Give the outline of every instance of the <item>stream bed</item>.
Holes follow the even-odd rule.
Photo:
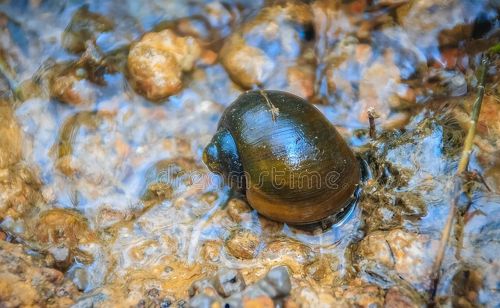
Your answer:
[[[422,307],[429,304],[434,262],[452,201],[457,199],[458,212],[444,258],[434,304],[447,307],[500,307],[500,58],[498,54],[500,1],[446,0],[385,0],[243,1],[192,0],[110,1],[0,0],[0,307]],[[267,219],[251,209],[244,196],[233,194],[218,176],[212,175],[202,161],[203,150],[213,137],[224,109],[241,94],[250,89],[283,90],[304,98],[317,107],[334,125],[366,167],[359,200],[334,226],[306,230]],[[460,192],[453,185],[479,83],[477,73],[483,54],[494,48],[487,65],[485,93],[468,170]],[[369,136],[368,110],[375,111],[376,138]]]

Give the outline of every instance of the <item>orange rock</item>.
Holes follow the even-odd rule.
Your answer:
[[[220,259],[220,255],[222,248],[223,243],[220,241],[208,241],[204,242],[201,249],[200,256],[205,260],[211,262],[218,262]]]
[[[356,46],[356,50],[355,57],[358,63],[362,64],[366,64],[372,55],[372,49],[370,45],[366,44],[359,44]]]
[[[51,268],[44,267],[46,268],[40,268],[41,275],[44,278],[48,281],[57,285],[61,284],[64,279],[64,275],[61,271]]]
[[[464,71],[468,66],[468,57],[463,51],[456,48],[449,48],[441,51],[441,57],[439,61],[435,62],[433,66],[439,68],[453,69],[458,68]]]
[[[252,216],[251,211],[252,213],[252,210],[250,206],[246,202],[241,199],[236,198],[232,198],[228,203],[226,210],[229,216],[234,222],[239,223],[244,222],[242,221],[248,222],[251,220]]]
[[[299,67],[292,67],[288,69],[288,81],[291,92],[295,94],[304,98],[311,98],[314,94],[314,81],[315,77],[314,74],[314,70],[308,68],[303,66]]]
[[[21,144],[22,133],[14,114],[10,104],[0,101],[0,169],[5,168],[18,162],[22,156],[22,142]]]
[[[481,110],[478,121],[476,130],[478,135],[488,140],[497,141],[500,136],[500,104],[497,98],[493,95],[484,95]],[[472,107],[476,98],[475,94],[467,98],[465,105],[465,113],[462,109],[455,112],[455,116],[464,130],[468,130],[471,124],[470,121],[470,115],[472,112]]]
[[[253,18],[242,24],[240,28],[228,37],[220,51],[220,62],[234,82],[247,90],[258,86],[267,87],[279,84],[284,84],[289,76],[287,68],[298,64],[301,59],[308,61],[312,54],[310,44],[303,39],[301,34],[297,33],[297,26],[301,27],[305,34],[309,36],[315,34],[309,31],[313,18],[310,5],[297,1],[285,1],[277,5],[272,5],[264,8]],[[306,90],[306,95],[311,91]]]
[[[369,39],[374,25],[372,21],[368,20],[365,20],[360,23],[357,33],[356,32],[356,36],[360,39]]]
[[[485,95],[483,101],[482,107],[479,118],[477,127],[478,133],[487,135],[496,138],[500,137],[500,104],[497,98],[493,95]]]
[[[398,89],[397,93],[399,98],[403,99],[404,101],[414,103],[416,100],[416,95],[415,90],[409,87],[403,87],[400,89]]]
[[[128,70],[135,89],[141,93],[147,98],[151,100],[159,100],[180,91],[182,87],[182,71],[174,57],[166,51],[159,49],[155,49],[148,46],[143,46],[137,45],[132,48],[129,54],[128,65]]]
[[[287,308],[299,308],[300,306],[294,301],[290,299],[286,299],[284,302],[284,307]]]
[[[65,244],[70,247],[75,247],[81,243],[87,243],[95,240],[95,236],[89,229],[87,220],[82,215],[75,211],[63,209],[51,209],[41,214],[37,223],[33,229],[34,235],[39,242],[49,246]]]
[[[354,280],[350,285],[343,288],[343,290],[339,290],[340,292],[335,293],[339,293],[337,297],[347,300],[350,304],[356,307],[382,307],[382,305],[384,300],[383,296],[385,292],[376,285],[367,284],[358,280]]]
[[[359,14],[364,12],[367,6],[367,1],[365,0],[355,0],[348,4],[348,11],[351,13],[355,14]]]
[[[443,62],[444,67],[448,69],[451,69],[455,67],[458,61],[459,52],[458,49],[454,48],[452,49],[447,49],[442,51],[441,55]]]
[[[65,103],[73,105],[78,105],[87,104],[91,103],[94,99],[95,94],[91,86],[87,80],[81,79],[72,74],[58,76],[51,81],[50,88],[50,92],[51,96],[56,98]]]
[[[226,242],[226,247],[232,256],[241,259],[253,259],[256,255],[258,246],[260,242],[258,235],[253,232],[249,230],[237,230],[232,233],[230,237]]]
[[[406,291],[401,288],[396,286],[388,290],[386,294],[384,303],[385,307],[404,308],[412,308],[420,307],[423,305],[419,301],[411,296],[410,292]]]
[[[119,138],[115,140],[115,148],[120,157],[126,158],[129,154],[131,150],[130,147],[122,138]]]
[[[201,55],[201,62],[206,65],[212,65],[217,61],[218,55],[216,52],[206,49],[208,50],[204,50]]]
[[[183,37],[178,36],[168,29],[163,31],[147,33],[142,39],[131,47],[128,57],[128,69],[133,86],[150,100],[159,100],[176,93],[182,89],[182,73],[193,69],[195,61],[200,57],[201,51],[199,44],[194,38],[189,36]]]
[[[275,67],[275,62],[260,49],[247,45],[241,40],[234,38],[224,45],[220,53],[222,64],[230,75],[231,79],[243,87],[249,89],[257,85],[261,85],[270,78]]]
[[[250,299],[248,298],[244,298],[243,301],[243,307],[246,308],[273,308],[274,304],[273,300],[269,297],[265,296],[261,296],[259,297]]]

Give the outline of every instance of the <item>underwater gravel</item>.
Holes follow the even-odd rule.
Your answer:
[[[362,306],[424,306],[430,271],[451,198],[451,183],[466,130],[477,81],[473,73],[479,60],[478,54],[498,39],[498,1],[325,1],[194,1],[91,1],[66,3],[53,1],[5,1],[0,4],[0,94],[0,301],[7,306],[94,306],[181,307],[225,303],[236,306]],[[233,197],[225,187],[211,177],[201,161],[202,150],[214,133],[223,110],[243,91],[257,87],[288,91],[309,99],[324,113],[367,165],[369,172],[359,204],[345,220],[327,230],[304,231],[260,217],[242,198]],[[488,84],[470,169],[480,171],[491,190],[475,180],[467,181],[472,202],[446,254],[438,296],[440,305],[496,307],[500,303],[499,286],[500,187],[498,59],[494,59],[489,69]],[[367,135],[367,108],[377,110],[378,139],[372,142]],[[150,60],[152,46],[167,63],[160,71]],[[164,84],[164,75],[175,75],[175,85]],[[137,59],[131,52],[147,45]],[[468,208],[465,194],[460,210]]]

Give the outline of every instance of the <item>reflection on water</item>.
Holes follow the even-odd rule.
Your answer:
[[[255,281],[276,264],[286,264],[292,270],[292,300],[312,304],[322,301],[323,292],[354,290],[347,300],[356,302],[356,289],[369,284],[384,290],[371,301],[382,300],[391,283],[400,284],[390,273],[397,272],[413,292],[425,294],[425,274],[430,269],[435,251],[433,244],[438,239],[447,214],[450,179],[454,172],[467,117],[463,115],[474,98],[474,71],[481,51],[498,40],[498,1],[317,1],[265,4],[261,1],[85,1],[86,9],[93,14],[92,20],[74,21],[83,1],[2,1],[0,5],[0,48],[1,92],[13,107],[0,105],[0,179],[3,191],[0,195],[1,228],[36,250],[54,255],[55,263],[85,292],[104,304],[136,305],[152,287],[177,300],[186,299],[192,281],[213,275],[221,267],[239,268],[248,284]],[[201,160],[202,151],[215,131],[222,111],[245,89],[258,86],[289,91],[310,99],[369,163],[372,175],[364,184],[363,195],[341,222],[322,232],[308,232],[267,220],[233,197],[227,188],[216,185],[194,185],[186,173],[208,173]],[[489,109],[470,165],[483,173],[493,192],[478,187],[464,227],[462,243],[452,245],[453,254],[461,244],[461,257],[447,256],[449,265],[459,261],[485,276],[476,302],[492,306],[498,302],[498,232],[500,180],[498,162],[498,86],[488,89],[484,105]],[[126,65],[128,46],[148,31],[168,29],[182,36],[193,35],[203,50],[192,71],[184,73],[182,91],[155,104],[148,101],[129,86]],[[382,116],[377,121],[382,137],[369,145],[366,110],[371,106]],[[445,276],[438,294],[451,294],[458,269],[450,265],[451,270]],[[176,186],[160,179],[168,166],[176,166]],[[492,64],[490,79],[498,84],[498,62]],[[69,28],[72,47],[61,41],[64,33],[67,38]],[[15,119],[20,127],[4,124]],[[392,257],[382,255],[388,246]],[[450,99],[459,95],[461,104]]]

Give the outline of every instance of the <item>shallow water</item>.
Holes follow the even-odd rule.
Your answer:
[[[476,80],[474,74],[484,47],[498,38],[498,1],[340,1],[308,1],[314,33],[291,27],[276,17],[280,42],[266,45],[258,35],[272,23],[260,14],[265,7],[271,8],[271,16],[281,16],[281,9],[263,1],[236,1],[217,6],[215,1],[43,1],[1,1],[2,23],[1,40],[4,93],[22,133],[22,139],[9,142],[22,145],[22,159],[5,167],[10,177],[2,185],[0,228],[16,240],[45,255],[54,255],[55,248],[68,247],[70,259],[56,264],[71,280],[80,282],[82,291],[102,305],[135,305],[154,288],[164,297],[173,297],[175,301],[188,300],[188,290],[193,281],[212,276],[220,268],[239,268],[248,285],[257,280],[276,264],[287,264],[292,274],[292,301],[303,305],[339,304],[329,297],[347,298],[349,304],[364,305],[359,298],[338,292],[354,292],[366,285],[375,285],[382,293],[366,301],[381,304],[388,289],[402,285],[424,298],[437,245],[453,196],[452,183],[465,133],[462,107],[474,101]],[[104,74],[105,86],[83,81],[81,92],[89,92],[89,103],[68,105],[42,90],[22,100],[7,88],[15,89],[24,81],[44,74],[48,63],[79,60],[81,53],[71,53],[62,47],[61,37],[73,15],[85,2],[91,12],[102,14],[114,22],[114,29],[96,35],[95,44],[103,54],[126,53],[129,44],[162,25],[201,16],[211,25],[209,38],[200,37],[202,49],[217,53],[230,36],[243,32],[249,45],[263,49],[274,65],[262,87],[289,91],[310,99],[335,124],[351,146],[368,164],[372,175],[363,185],[362,199],[345,220],[325,231],[304,231],[262,218],[254,211],[238,213],[238,222],[231,213],[230,190],[211,175],[201,160],[202,152],[216,130],[221,113],[244,89],[234,82],[220,61],[209,63],[200,60],[193,70],[184,75],[182,91],[154,104],[134,91],[122,66],[116,72]],[[455,273],[466,266],[481,273],[483,280],[472,303],[495,307],[500,301],[499,251],[500,181],[498,154],[499,119],[498,58],[490,64],[486,100],[489,117],[484,117],[469,169],[479,171],[492,191],[477,183],[460,237],[453,238],[443,266],[445,273],[437,291],[444,301],[461,297],[452,286]],[[226,243],[238,232],[251,232],[257,244],[250,258],[237,258]],[[385,265],[377,254],[379,242],[366,240],[380,233],[389,239],[395,264]],[[367,133],[367,110],[371,106],[381,115],[377,120],[379,139],[371,141]],[[69,212],[56,212],[53,225],[42,219],[44,212],[65,209]],[[373,245],[375,253],[366,253],[361,247]],[[23,210],[9,205],[27,202]],[[391,276],[395,271],[407,284]],[[326,259],[328,267],[316,269]],[[37,180],[26,180],[25,172]],[[63,241],[52,235],[63,233]],[[76,214],[75,222],[65,216]]]

